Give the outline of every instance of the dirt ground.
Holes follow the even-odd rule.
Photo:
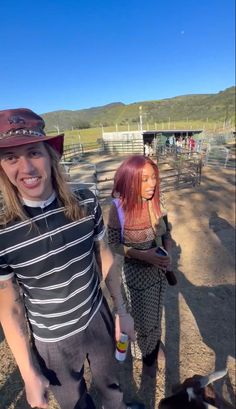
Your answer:
[[[142,375],[142,367],[139,361],[133,362],[129,356],[125,363],[118,365],[119,374],[126,401],[134,400],[146,403],[146,409],[157,409],[161,398],[170,394],[171,386],[194,374],[206,374],[212,371],[227,368],[229,373],[223,380],[216,383],[217,390],[235,407],[235,393],[236,389],[235,374],[235,221],[235,171],[231,169],[204,167],[203,172],[201,186],[166,193],[167,206],[174,240],[174,256],[178,285],[174,287],[168,286],[163,319],[163,341],[166,351],[166,362],[157,373],[156,379],[146,378]],[[21,380],[3,336],[0,330],[0,409],[28,409]],[[99,399],[90,380],[89,368],[86,368],[86,376],[90,389],[98,408],[102,408]],[[59,408],[52,398],[48,409],[54,409]],[[105,221],[107,219],[108,206],[104,204],[103,208]]]

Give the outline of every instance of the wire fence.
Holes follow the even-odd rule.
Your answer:
[[[167,191],[189,187],[193,187],[201,184],[202,166],[210,166],[230,168],[235,167],[235,142],[233,132],[226,134],[210,134],[204,133],[197,139],[193,149],[185,145],[181,148],[174,144],[170,147],[164,143],[156,143],[151,156],[158,164],[160,170],[161,186],[163,191]],[[121,140],[103,141],[101,138],[98,142],[66,146],[62,160],[65,170],[69,176],[69,182],[73,188],[80,186],[91,188],[95,194],[102,198],[108,197],[111,193],[115,172],[124,157],[134,154],[145,154],[145,148],[142,140]],[[106,155],[109,159],[112,166],[105,166],[103,163],[89,166],[90,155]]]
[[[157,162],[160,171],[161,189],[163,192],[190,187],[194,187],[200,184],[201,182],[202,162],[201,155],[197,154],[191,155],[179,154],[178,156],[174,155],[158,158],[153,157],[152,159]],[[99,163],[96,167],[96,172],[95,177],[100,199],[103,199],[111,195],[111,193],[114,181],[114,176],[117,169],[121,162],[120,162],[119,158],[115,158],[109,161],[111,162],[105,166]]]

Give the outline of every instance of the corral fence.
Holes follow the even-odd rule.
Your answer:
[[[94,152],[95,153],[100,152],[101,148],[100,144],[97,142],[93,142],[95,143],[91,143],[81,144],[82,143],[67,145],[65,146],[64,151],[62,157],[62,161],[67,162],[78,162],[82,157],[86,156],[86,154]]]
[[[143,154],[144,152],[144,148],[143,141],[141,140],[136,139],[132,139],[130,140],[113,140],[107,141],[103,140],[101,143],[101,151],[103,154],[118,155],[131,154],[129,155],[136,154]]]
[[[165,192],[173,190],[196,186],[200,184],[201,180],[202,164],[201,155],[199,154],[187,155],[181,154],[179,155],[173,155],[163,158],[157,158],[153,157],[153,161],[157,161],[160,173],[161,185],[161,190]],[[97,165],[96,168],[96,176],[95,174],[97,189],[99,193],[99,198],[103,199],[111,195],[112,188],[114,181],[114,176],[117,169],[121,162],[117,157],[109,162],[106,167]]]
[[[92,153],[114,155],[136,154],[134,153],[144,154],[144,141],[141,133],[137,134],[134,133],[130,135],[125,135],[121,138],[117,139],[112,134],[110,139],[105,139],[101,138],[96,141],[89,143],[81,143],[68,145],[65,147],[62,160],[67,161],[75,161]],[[200,134],[195,136],[196,146],[195,144],[194,152],[203,154],[207,151],[209,144],[217,146],[224,147],[235,140],[235,136],[233,131],[222,133],[211,133],[204,131]],[[176,145],[168,146],[165,145],[166,138],[159,139],[157,138],[154,142],[153,148],[155,156],[178,153],[178,149]],[[188,147],[184,146],[182,150],[184,152],[188,151]]]
[[[100,199],[104,199],[110,196],[114,180],[114,175],[121,162],[127,157],[132,154],[143,154],[143,145],[142,141],[114,141],[113,139],[112,143],[104,143],[97,146],[95,144],[88,146],[84,143],[76,152],[76,147],[74,146],[65,151],[62,163],[68,176],[68,181],[73,189],[86,186],[92,190]],[[201,183],[202,157],[200,153],[186,151],[179,153],[174,150],[159,149],[158,145],[153,155],[152,159],[157,162],[160,170],[161,184],[161,188],[163,192],[192,186],[196,186]],[[90,154],[101,154],[106,155],[108,159],[100,162],[96,165],[93,165],[88,162]]]
[[[157,163],[160,171],[161,185],[162,191],[168,191],[197,186],[201,183],[202,169],[202,158],[201,154],[197,153],[188,153],[174,154],[176,155],[169,155],[164,158],[157,159]]]
[[[67,145],[64,149],[62,160],[66,162],[75,162],[79,160],[84,157],[88,156],[93,153],[107,155],[113,155],[136,154],[134,153],[140,154],[144,154],[143,140],[119,140],[105,141],[101,139],[97,141],[99,142]]]
[[[205,132],[205,136],[204,138],[208,143],[212,143],[214,145],[227,145],[227,144],[235,141],[235,136],[233,132],[231,131],[232,132],[218,133],[213,133]]]
[[[207,138],[205,141],[203,153],[203,164],[207,166],[218,167],[231,168],[235,168],[235,135],[231,132],[227,132],[229,133],[209,134],[208,133]]]
[[[232,158],[230,154],[230,149],[223,146],[215,145],[208,144],[206,152],[204,161],[204,165],[209,166],[221,166],[226,168],[229,167],[234,167],[236,161],[232,161]]]
[[[196,140],[196,145],[194,150],[192,151],[185,147],[179,152],[176,146],[169,147],[162,143],[157,143],[154,150],[153,158],[158,164],[160,170],[161,184],[162,191],[169,191],[199,185],[201,182],[202,166],[218,166],[231,167],[235,166],[235,147],[233,153],[233,146],[234,136],[232,132],[227,134],[211,134],[203,133],[200,138]],[[119,165],[125,157],[134,154],[144,154],[143,139],[105,140],[101,139],[96,142],[88,144],[79,144],[66,147],[63,158],[65,166],[69,174],[74,177],[69,181],[74,188],[79,184],[91,188],[98,197],[102,199],[110,196],[114,180],[114,175]],[[102,161],[96,165],[89,166],[89,160],[94,154],[107,156],[108,159]],[[76,176],[76,164],[80,170]],[[71,169],[75,168],[75,176]]]

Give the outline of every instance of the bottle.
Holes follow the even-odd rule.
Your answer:
[[[121,332],[119,341],[117,341],[116,346],[115,354],[115,358],[120,362],[122,362],[126,359],[128,347],[128,335],[124,333],[122,333]]]

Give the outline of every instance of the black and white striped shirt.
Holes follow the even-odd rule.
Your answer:
[[[25,221],[10,222],[6,227],[0,229],[0,280],[5,280],[10,278],[15,274],[22,289],[28,318],[35,338],[45,342],[56,342],[71,336],[85,329],[101,305],[102,295],[99,285],[99,281],[94,254],[94,242],[103,238],[105,231],[101,209],[94,195],[89,190],[77,191],[79,203],[87,209],[85,218],[75,221],[70,221],[65,217],[64,210],[56,198],[49,204],[44,207],[31,207],[24,205],[25,211],[29,218]]]

